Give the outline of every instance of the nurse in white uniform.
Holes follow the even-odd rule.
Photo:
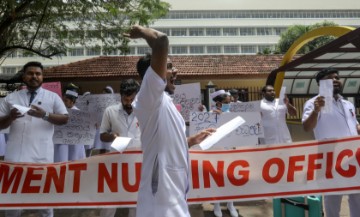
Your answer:
[[[84,145],[76,144],[78,145],[62,144],[55,144],[54,151],[54,162],[64,162],[74,160],[78,160],[86,158]],[[80,110],[74,105],[78,96],[77,90],[73,89],[67,89],[64,94],[63,99],[65,106],[69,109]]]

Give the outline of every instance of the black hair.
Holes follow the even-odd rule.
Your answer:
[[[40,62],[34,61],[30,61],[32,62],[29,62],[24,65],[22,71],[21,69],[22,73],[25,73],[27,68],[30,67],[37,67],[41,68],[42,72],[43,70],[43,66]]]
[[[145,56],[140,58],[137,63],[137,71],[139,75],[141,78],[142,80],[144,76],[146,72],[146,71],[151,64],[151,55],[152,54],[148,53],[146,54],[145,55]]]
[[[232,89],[228,91],[230,92],[229,93],[233,96],[234,95],[238,95],[239,91],[236,89]]]
[[[224,93],[225,94],[221,94],[213,98],[214,103],[215,102],[219,102],[222,103],[226,98],[226,97],[230,96],[228,94]]]
[[[140,86],[138,82],[133,79],[127,79],[122,81],[120,85],[120,95],[130,96],[131,95],[138,92]]]
[[[270,87],[274,87],[271,85],[267,85],[263,86],[263,87],[261,91],[263,93],[265,93],[267,88]]]
[[[324,77],[330,74],[335,73],[339,75],[339,73],[337,69],[333,68],[327,68],[323,69],[316,74],[316,80],[318,84],[320,80]]]

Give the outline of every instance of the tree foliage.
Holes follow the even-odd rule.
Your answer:
[[[163,16],[168,12],[170,5],[159,0],[0,0],[0,61],[4,59],[13,52],[20,49],[23,50],[23,55],[31,55],[36,54],[43,57],[50,58],[56,55],[65,55],[68,47],[74,47],[79,46],[94,49],[100,49],[99,43],[105,53],[109,53],[115,50],[120,50],[123,54],[128,51],[127,43],[129,41],[121,35],[133,24],[147,25],[154,20]]]
[[[325,21],[321,23],[317,23],[313,25],[294,25],[289,27],[286,31],[281,34],[280,39],[277,45],[277,51],[282,54],[286,53],[293,43],[300,37],[304,34],[312,30],[320,27],[329,26],[337,26],[337,24],[327,21]],[[322,46],[328,43],[333,40],[334,40],[334,36],[322,36],[320,37],[315,39],[311,41],[302,47],[297,53],[302,54],[304,54],[314,50],[317,48]]]

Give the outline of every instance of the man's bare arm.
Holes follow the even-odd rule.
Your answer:
[[[134,39],[141,38],[145,39],[152,50],[151,65],[152,69],[162,78],[165,80],[166,79],[167,67],[167,62],[169,42],[167,35],[163,33],[150,28],[143,27],[141,26],[136,25],[131,27],[131,30],[123,36],[128,37]]]

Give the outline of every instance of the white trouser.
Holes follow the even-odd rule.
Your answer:
[[[22,210],[18,209],[20,210],[6,210],[5,213],[5,217],[21,217],[21,214]],[[41,217],[53,217],[53,209],[42,209],[37,211],[39,212],[39,213]]]
[[[114,217],[116,212],[116,208],[103,208],[105,209],[101,209],[100,213],[100,217]],[[136,215],[136,208],[129,208],[129,210],[128,217],[135,217]]]
[[[324,200],[325,210],[326,217],[340,217],[340,213],[342,197],[344,195],[326,195],[328,196],[324,196]],[[348,201],[350,213],[350,217],[358,217],[360,212],[360,194],[349,194],[348,197]]]
[[[73,160],[78,160],[86,158],[85,150],[84,145],[75,145],[59,144],[55,144],[54,147],[54,162],[65,162]]]

